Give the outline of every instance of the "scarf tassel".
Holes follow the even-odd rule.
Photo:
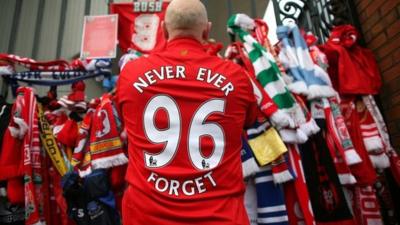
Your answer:
[[[374,167],[374,168],[381,169],[385,169],[390,167],[390,162],[388,157],[385,153],[381,152],[382,153],[376,153],[378,154],[373,153],[369,153],[369,157]]]
[[[302,144],[308,141],[308,136],[300,129],[295,130],[289,129],[282,129],[280,130],[279,131],[280,135],[283,141],[284,142],[290,144],[297,144],[295,143]]]
[[[326,97],[332,97],[336,95],[336,93],[333,88],[327,85],[319,85],[313,84],[308,87],[308,93],[307,98],[310,100],[317,98]]]
[[[307,96],[308,94],[308,89],[306,83],[303,81],[296,81],[288,85],[288,88],[290,91],[299,95],[303,95]]]

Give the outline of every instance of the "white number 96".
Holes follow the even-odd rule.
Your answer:
[[[165,145],[163,150],[156,154],[144,152],[144,158],[146,166],[150,168],[159,168],[168,165],[172,160],[177,152],[182,132],[180,111],[176,103],[172,97],[164,95],[158,95],[150,100],[145,108],[143,118],[145,135],[150,141],[156,144],[162,143]],[[225,107],[225,99],[213,99],[203,103],[196,111],[193,116],[188,131],[188,149],[189,157],[194,167],[199,170],[207,170],[215,168],[221,162],[225,149],[225,137],[223,128],[218,124],[214,122],[204,122],[212,113],[224,113]],[[161,109],[164,109],[168,116],[168,128],[164,129],[158,129],[154,123],[156,112]],[[206,157],[202,154],[200,141],[202,136],[207,136],[211,137],[214,143],[214,147],[210,156]]]

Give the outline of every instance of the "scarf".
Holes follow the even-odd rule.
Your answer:
[[[300,224],[309,225],[314,225],[315,221],[310,201],[309,193],[308,192],[303,168],[301,164],[301,159],[299,150],[297,145],[288,145],[289,151],[289,159],[290,165],[296,178],[291,182],[285,183],[284,186],[285,203],[288,212],[289,222],[290,225],[296,225]]]
[[[247,140],[242,136],[242,146],[241,155],[242,167],[243,177],[245,180],[252,176],[257,172],[259,171],[259,167],[255,159],[250,146],[249,145]]]
[[[267,23],[261,19],[255,19],[255,26],[256,24],[255,31],[255,36],[258,42],[268,50],[272,55],[282,75],[286,75],[286,71],[279,59],[279,57],[275,49],[271,44],[268,37],[268,33],[269,29]]]
[[[38,113],[40,128],[41,128],[40,137],[42,144],[43,147],[46,151],[53,164],[53,165],[61,176],[63,176],[68,170],[66,163],[64,160],[63,154],[60,150],[55,139],[52,131],[50,127],[50,125],[44,115],[42,106],[38,103]]]
[[[283,79],[280,74],[279,69],[272,55],[266,51],[266,49],[257,42],[246,30],[250,30],[254,29],[255,25],[254,21],[246,15],[242,14],[235,14],[228,21],[228,30],[232,33],[237,34],[243,43],[255,72],[255,77],[267,94],[274,102],[278,106],[279,110],[285,113],[295,121],[294,125],[297,127],[301,124],[306,122],[303,113],[297,104],[295,99],[290,93]],[[304,143],[308,138],[300,128],[293,132],[283,132],[280,130],[281,138],[286,142],[297,142]]]
[[[257,225],[257,198],[256,189],[254,181],[254,178],[253,178],[246,180],[246,188],[244,196],[244,200],[246,211],[250,221],[250,225]]]
[[[294,127],[294,121],[286,114],[281,111],[275,103],[256,79],[253,66],[252,66],[249,58],[247,57],[242,43],[236,42],[228,46],[228,47],[225,53],[225,57],[239,64],[245,69],[247,76],[251,83],[253,88],[253,92],[260,110],[277,128],[288,127]]]
[[[279,225],[284,225],[288,224],[288,217],[286,209],[282,186],[274,184],[273,180],[272,171],[269,166],[261,169],[262,170],[255,175],[256,190],[257,196],[257,211],[258,215],[257,219],[258,225],[270,224]]]
[[[318,101],[316,100],[312,101],[311,106],[311,110],[314,118],[318,123],[322,130],[322,135],[324,139],[325,143],[323,144],[329,152],[334,164],[335,170],[338,176],[340,183],[344,185],[353,184],[357,181],[351,173],[349,168],[345,160],[345,153],[341,143],[337,134],[336,128],[334,122],[331,109],[327,99],[323,99]]]
[[[41,183],[42,180],[41,175],[41,165],[40,160],[41,158],[39,133],[37,121],[36,106],[36,101],[33,89],[26,87],[22,87],[17,89],[17,98],[15,102],[15,107],[13,113],[14,119],[13,117],[14,123],[10,123],[11,136],[20,140],[21,144],[18,149],[13,149],[14,153],[20,150],[23,155],[22,159],[23,165],[22,173],[24,182],[23,185],[24,192],[17,195],[21,194],[24,196],[25,208],[25,224],[30,225],[37,225],[42,224],[40,221],[40,217],[39,206],[42,206]],[[21,184],[12,182],[9,186],[7,191],[9,195],[18,190]],[[17,177],[17,179],[21,179],[21,177]]]
[[[344,118],[340,110],[339,102],[337,97],[333,97],[326,100],[330,102],[328,103],[331,110],[331,115],[333,116],[335,129],[334,128],[334,133],[337,137],[338,141],[340,142],[345,154],[344,157],[346,161],[347,165],[354,165],[361,162],[362,161],[360,157],[354,148],[351,138],[346,125],[345,122]],[[325,102],[327,108],[328,106]]]
[[[348,224],[352,224],[352,215],[345,198],[335,167],[334,163],[327,145],[322,133],[319,133],[312,137],[310,141],[300,146],[301,158],[309,194],[315,218],[317,224],[341,223]]]
[[[93,169],[104,168],[108,168],[125,164],[129,161],[128,160],[123,151],[122,142],[119,135],[119,131],[118,116],[116,111],[112,103],[110,94],[106,94],[102,96],[100,103],[94,112],[92,117],[90,135],[89,141],[90,149],[91,161],[91,165]]]
[[[75,170],[79,172],[80,177],[84,177],[92,172],[89,140],[90,136],[93,115],[95,110],[100,103],[100,99],[93,99],[89,105],[89,108],[83,120],[79,125],[78,136],[76,144],[73,153],[71,163]]]
[[[348,128],[349,133],[355,149],[362,160],[361,162],[350,166],[351,173],[355,176],[358,185],[373,185],[375,182],[377,177],[376,172],[369,157],[367,150],[365,148],[361,134],[359,123],[360,123],[360,119],[356,110],[353,98],[342,98],[342,100],[340,103],[340,107],[344,117],[346,125]]]
[[[385,151],[383,142],[379,133],[379,130],[371,114],[362,101],[357,100],[356,102],[357,110],[359,121],[358,125],[365,148],[368,153],[372,163],[375,168],[384,169],[389,167],[390,165],[389,159]]]
[[[6,76],[12,81],[19,81],[31,84],[45,86],[56,86],[70,84],[79,81],[101,76],[106,76],[110,75],[110,72],[100,70],[90,71],[86,71],[69,70],[65,71],[25,71],[11,74]]]
[[[382,80],[380,72],[373,53],[369,50],[361,47],[357,44],[359,37],[357,30],[351,25],[340,25],[342,26],[337,26],[332,29],[329,39],[323,47],[328,56],[330,67],[332,67],[332,71],[329,75],[334,77],[336,85],[334,88],[341,94],[361,95],[378,94],[382,84]]]
[[[44,61],[46,62],[37,61],[33,59],[19,56],[11,54],[0,54],[0,59],[9,63],[4,66],[8,65],[13,67],[16,63],[17,64],[31,71],[67,71],[71,70],[86,71],[93,71],[98,69],[105,70],[111,70],[111,60],[107,59],[98,59],[88,60],[90,59],[82,60],[78,59],[74,60],[70,63],[64,60]],[[3,66],[2,64],[0,68]]]
[[[374,188],[371,186],[355,186],[353,190],[353,209],[357,223],[357,224],[362,225],[383,225],[383,223],[380,211],[380,206],[376,196]]]
[[[328,74],[324,70],[314,63],[310,55],[308,47],[296,24],[292,24],[289,26],[279,26],[277,29],[277,35],[282,44],[280,58],[285,66],[288,70],[288,74],[292,76],[294,82],[287,87],[295,93],[305,95],[308,99],[312,99],[324,97],[333,97],[336,93],[331,86]]]

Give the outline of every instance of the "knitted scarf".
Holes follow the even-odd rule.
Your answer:
[[[389,159],[385,151],[383,142],[380,135],[376,124],[371,114],[362,101],[357,101],[357,111],[359,118],[359,123],[358,123],[364,145],[375,168],[384,169],[390,167]]]
[[[294,78],[294,82],[288,86],[292,92],[305,95],[309,99],[325,97],[332,97],[336,93],[330,84],[329,76],[324,70],[314,63],[310,55],[308,47],[296,24],[291,24],[288,26],[279,26],[277,29],[277,35],[282,44],[282,48],[280,54],[280,58],[285,66],[288,70],[288,74]]]
[[[90,133],[90,144],[91,164],[93,169],[104,168],[109,168],[115,166],[126,164],[128,160],[125,155],[122,148],[122,142],[119,135],[118,127],[118,121],[116,111],[112,104],[111,97],[108,93],[102,96],[101,101],[99,105],[93,114]]]
[[[67,71],[27,71],[15,73],[6,76],[13,81],[19,81],[27,83],[36,85],[49,86],[53,86],[70,84],[78,81],[96,77],[101,76],[107,76],[111,74],[110,72],[100,71],[102,70],[88,71],[90,72],[84,71],[69,70]]]
[[[37,122],[36,105],[36,101],[33,90],[27,87],[22,87],[17,90],[18,95],[16,101],[15,100],[16,110],[14,116],[14,121],[20,119],[25,123],[28,128],[24,134],[20,133],[18,134],[22,136],[23,158],[24,183],[25,209],[25,224],[31,225],[32,224],[42,224],[40,220],[39,203],[41,206],[42,200],[41,191],[41,187],[40,183],[42,179],[41,176],[40,149],[39,130]]]
[[[334,121],[334,125],[336,129],[334,129],[335,133],[334,134],[336,135],[340,142],[345,154],[345,158],[347,165],[354,165],[361,162],[361,158],[360,157],[354,148],[351,138],[346,125],[345,122],[344,118],[340,110],[339,102],[337,97],[333,97],[326,100],[324,100],[326,105],[326,107],[328,107],[326,101],[329,101],[329,104]]]
[[[324,138],[322,133],[318,133],[312,137],[310,141],[300,146],[301,158],[307,185],[314,214],[317,224],[324,224],[335,223],[352,224],[352,215],[347,203],[339,181],[338,175],[325,139]]]
[[[380,206],[376,196],[374,188],[371,186],[359,187],[361,186],[355,186],[353,190],[353,209],[357,223],[357,224],[362,225],[383,225],[383,223],[380,211]]]
[[[111,70],[111,60],[107,59],[82,60],[78,59],[71,61],[73,62],[68,62],[64,60],[44,61],[37,61],[33,59],[19,56],[11,54],[0,54],[0,59],[9,63],[8,65],[14,66],[15,63],[31,71],[66,71],[70,70],[89,71],[93,71],[98,69],[105,70]]]
[[[228,30],[232,33],[237,34],[242,41],[254,69],[255,75],[256,78],[266,92],[273,100],[280,110],[294,119],[295,125],[297,127],[301,124],[305,123],[306,121],[303,113],[297,104],[295,99],[290,93],[285,83],[280,74],[279,68],[278,68],[272,55],[252,37],[248,31],[254,29],[256,23],[251,18],[243,14],[235,14],[228,21]],[[307,140],[307,136],[301,129],[297,129],[294,134],[295,138],[293,138],[293,133],[291,133],[292,137],[287,137],[291,134],[280,132],[280,134],[285,142],[298,142],[303,143]]]
[[[377,177],[376,172],[369,157],[367,150],[365,148],[361,134],[360,127],[359,125],[360,121],[354,102],[354,98],[342,98],[342,101],[340,103],[340,107],[344,117],[352,141],[355,149],[362,160],[361,163],[355,164],[350,167],[351,173],[355,176],[358,185],[373,185],[375,182]]]
[[[90,147],[89,142],[90,135],[93,115],[97,107],[100,103],[100,99],[95,99],[90,102],[89,108],[82,122],[80,123],[79,128],[77,142],[74,149],[72,158],[71,163],[74,169],[78,171],[81,177],[85,177],[92,172],[91,163]]]
[[[270,224],[279,225],[288,225],[288,218],[285,203],[282,186],[274,184],[273,180],[272,171],[269,166],[261,169],[261,171],[256,174],[255,178],[257,198],[257,207],[258,217],[257,219],[258,225]]]
[[[244,196],[244,200],[245,206],[247,212],[248,218],[249,216],[250,225],[257,225],[257,214],[258,216],[257,209],[257,197],[255,183],[254,178],[252,178],[246,180],[246,188]]]
[[[296,178],[291,182],[285,183],[284,186],[285,201],[288,213],[289,219],[289,224],[292,225],[304,224],[305,225],[314,225],[315,221],[312,209],[310,206],[310,199],[305,178],[304,171],[302,166],[302,162],[299,150],[297,145],[288,145],[289,151],[289,160],[291,168],[292,168]]]
[[[275,103],[256,79],[254,69],[249,58],[248,57],[245,52],[243,44],[239,42],[236,42],[229,45],[225,53],[225,58],[229,59],[240,65],[245,69],[247,76],[251,83],[253,88],[253,92],[257,101],[258,106],[260,110],[266,117],[270,119],[273,124],[278,128],[287,127],[287,126],[292,127],[294,126],[294,122],[291,117],[279,110],[277,105]]]
[[[259,171],[259,167],[255,159],[254,160],[254,156],[246,138],[242,136],[242,146],[241,155],[242,167],[243,177],[244,179],[248,179],[249,177],[254,175],[255,173]]]

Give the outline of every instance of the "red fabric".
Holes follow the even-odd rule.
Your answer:
[[[325,47],[338,53],[338,88],[336,89],[341,94],[378,94],[382,84],[381,77],[376,61],[373,54],[370,50],[361,47],[357,44],[358,34],[354,27],[350,25],[342,25],[334,28],[328,41],[325,45]]]
[[[392,153],[389,155],[390,163],[391,167],[390,168],[393,176],[398,185],[400,186],[400,156],[399,158],[398,154]]]
[[[253,93],[252,87],[242,68],[235,64],[207,54],[200,42],[190,38],[179,38],[168,43],[167,50],[163,52],[140,58],[127,64],[121,74],[117,86],[117,100],[128,136],[129,144],[129,161],[126,179],[130,185],[124,197],[123,216],[124,224],[162,224],[166,225],[187,224],[217,225],[248,224],[248,220],[243,203],[244,187],[240,157],[241,145],[241,136],[244,125],[248,126],[253,123],[257,115],[257,105]],[[204,136],[199,144],[203,155],[209,157],[213,148],[224,144],[222,157],[215,168],[207,168],[208,161],[194,157],[190,157],[188,147],[189,142],[199,140],[199,137],[189,138],[189,130],[198,109],[202,109],[205,104],[214,99],[224,99],[225,107],[222,113],[211,110],[204,122],[209,125],[214,124],[225,134],[224,138]],[[178,135],[179,139],[174,157],[167,164],[160,168],[152,168],[152,158],[146,159],[144,152],[157,154],[164,150],[164,143],[157,144],[147,139],[144,128],[144,121],[150,121],[160,129],[181,129],[173,135]],[[160,95],[169,97],[174,103],[161,102],[158,109],[153,116],[144,113],[148,103]],[[171,66],[172,74],[178,74],[177,68],[180,64],[184,66],[184,76],[172,78],[159,79],[154,71],[160,71],[167,66]],[[152,72],[156,82],[142,89],[135,88],[135,83],[147,78],[144,74],[148,71]],[[219,89],[213,81],[207,82],[215,74],[222,74],[225,78]],[[165,181],[179,185],[178,191],[162,190]],[[179,114],[169,115],[163,107],[179,108]],[[206,68],[211,71],[209,75],[204,75],[203,79],[197,75],[201,68]],[[234,88],[233,92],[222,91],[222,87],[230,83]],[[204,169],[196,168],[195,164],[202,164]]]
[[[374,188],[371,186],[360,187],[356,186],[353,192],[353,211],[358,225],[383,225],[383,223],[380,211],[380,206],[376,196]]]
[[[92,116],[90,131],[90,139],[89,137],[90,145],[91,165],[94,169],[101,168],[108,168],[121,165],[126,164],[127,160],[124,154],[122,146],[122,142],[120,138],[118,129],[117,128],[116,115],[114,115],[113,106],[109,94],[104,94],[101,98],[101,102],[93,113]]]
[[[133,49],[143,53],[149,53],[152,51],[157,51],[163,49],[165,46],[166,42],[161,25],[164,18],[165,11],[169,3],[170,2],[163,2],[162,8],[162,12],[147,13],[149,12],[134,12],[133,3],[114,3],[110,5],[110,12],[114,14],[118,14],[118,35],[119,45],[123,52],[125,52],[129,49]]]
[[[291,167],[297,176],[295,180],[284,184],[285,200],[287,210],[289,219],[289,225],[296,225],[300,224],[309,225],[314,225],[315,221],[313,213],[311,207],[310,199],[301,163],[301,158],[297,148],[295,145],[288,145],[289,151],[289,156]]]
[[[376,172],[373,166],[366,149],[365,149],[360,129],[358,125],[360,123],[358,115],[355,109],[355,106],[353,102],[353,98],[342,98],[342,102],[340,104],[341,109],[353,143],[355,149],[362,160],[362,162],[354,165],[350,166],[350,170],[355,177],[358,185],[373,185],[377,178]]]
[[[64,124],[60,131],[58,132],[56,137],[58,141],[62,144],[67,146],[68,147],[75,147],[76,142],[78,138],[78,127],[77,122],[71,119],[68,119]]]
[[[355,182],[349,182],[352,176],[350,169],[346,163],[345,153],[345,149],[344,149],[336,131],[334,119],[329,103],[326,101],[324,104],[325,119],[327,128],[326,133],[326,137],[327,147],[329,148],[331,156],[335,165],[336,171],[342,184],[351,184]],[[344,178],[347,177],[348,179]]]

